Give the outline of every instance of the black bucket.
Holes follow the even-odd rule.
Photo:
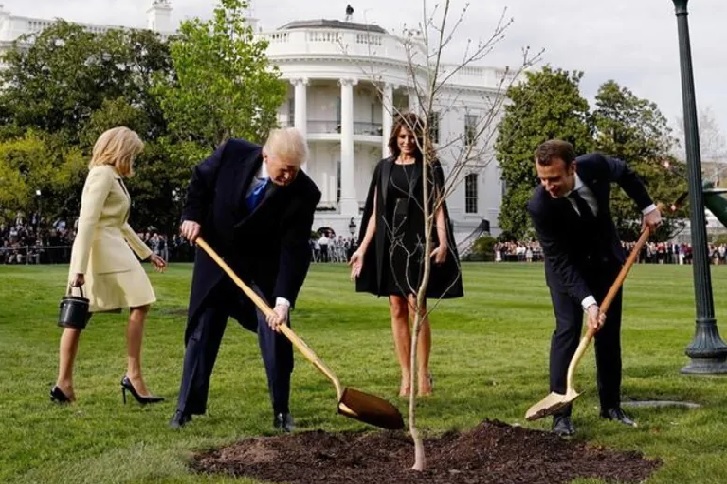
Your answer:
[[[73,296],[71,286],[69,286],[65,297],[61,298],[58,326],[65,328],[81,329],[85,328],[88,320],[89,308],[89,299],[83,296],[83,288],[79,286],[80,296]]]

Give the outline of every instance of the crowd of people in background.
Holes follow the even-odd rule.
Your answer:
[[[43,218],[37,213],[33,213],[28,216],[19,211],[15,218],[9,222],[0,222],[0,264],[69,264],[72,245],[76,235],[77,219],[67,220],[61,217],[51,221]],[[317,263],[338,262],[347,262],[355,248],[354,237],[337,236],[333,230],[320,230],[318,238],[311,237],[310,242],[312,261]],[[187,240],[177,234],[170,236],[151,229],[137,234],[150,247],[155,254],[171,262],[192,262],[194,258],[194,251]]]
[[[638,261],[639,263],[660,264],[692,264],[692,243],[648,242],[641,251]],[[494,245],[495,262],[525,262],[542,261],[543,257],[542,251],[537,240],[528,242],[500,242]],[[712,264],[717,265],[727,264],[727,244],[710,244],[708,253]],[[628,253],[636,242],[621,242]]]
[[[347,262],[350,258],[355,248],[356,243],[353,237],[336,236],[332,230],[321,230],[319,238],[311,237],[310,243],[312,262],[318,262],[322,263],[331,262]]]
[[[70,222],[62,218],[47,220],[35,212],[27,216],[20,211],[10,223],[0,223],[0,264],[67,264],[70,259],[71,248],[76,234],[75,220]],[[312,261],[318,263],[336,262],[340,263],[347,262],[356,247],[354,237],[337,235],[331,230],[321,230],[318,238],[311,237],[310,242]],[[154,253],[171,262],[193,262],[195,253],[187,240],[177,235],[168,236],[153,230],[149,230],[138,234]],[[692,264],[692,248],[690,243],[648,242],[642,251],[638,263],[669,264]],[[537,241],[526,242],[499,242],[494,246],[495,262],[537,262],[543,259],[542,251]],[[727,265],[727,244],[709,244],[710,262],[715,265]],[[633,242],[623,242],[624,247],[628,251],[633,246]]]
[[[71,251],[76,235],[77,225],[77,219],[69,220],[58,218],[54,220],[47,220],[35,212],[27,216],[19,211],[15,218],[8,223],[0,222],[0,264],[69,264]],[[156,255],[173,262],[192,262],[195,254],[187,240],[178,235],[168,236],[152,230],[137,234]]]

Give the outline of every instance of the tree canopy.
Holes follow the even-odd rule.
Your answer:
[[[500,211],[500,226],[507,238],[522,239],[529,233],[530,224],[525,207],[537,182],[534,166],[533,155],[538,145],[547,139],[558,138],[571,142],[579,154],[588,152],[593,148],[592,129],[588,101],[580,94],[579,87],[583,72],[569,72],[558,68],[545,67],[541,71],[525,73],[526,82],[511,86],[507,93],[510,102],[506,104],[495,147],[503,181],[506,187]]]
[[[666,119],[654,103],[636,96],[628,89],[610,80],[600,87],[596,96],[596,108],[593,113],[597,150],[627,161],[629,165],[644,181],[653,199],[668,206],[677,199],[686,188],[686,181],[672,171],[665,169],[665,164],[670,165],[678,163],[670,154],[676,142],[667,123]],[[622,190],[613,190],[611,200],[611,211],[622,239],[635,240],[641,229],[641,214],[638,209]],[[681,227],[676,219],[667,216],[657,235],[660,238],[668,238],[674,230]]]
[[[220,0],[220,5],[213,11],[213,20],[205,21],[195,18],[181,23],[178,36],[169,44],[174,67],[174,77],[158,76],[153,91],[158,97],[175,139],[192,140],[211,149],[230,137],[240,137],[256,142],[263,142],[268,131],[277,124],[277,108],[284,102],[287,88],[281,80],[279,70],[269,64],[265,54],[267,43],[264,39],[256,38],[251,25],[245,22],[243,13],[247,4],[239,0]]]
[[[645,182],[652,198],[667,205],[675,201],[685,188],[685,179],[666,167],[680,164],[669,154],[676,142],[664,117],[654,103],[636,96],[630,91],[610,80],[599,88],[592,112],[588,101],[581,95],[579,86],[583,73],[546,67],[536,73],[526,73],[525,82],[512,87],[508,92],[511,103],[506,106],[495,148],[506,188],[500,214],[500,225],[507,237],[517,239],[532,236],[531,224],[526,211],[526,204],[538,182],[535,173],[533,154],[539,144],[549,139],[563,139],[572,143],[578,155],[596,151],[623,159]],[[622,190],[612,190],[611,209],[621,237],[631,241],[639,235],[641,215],[637,208]],[[668,219],[656,235],[658,239],[668,238],[679,225],[674,219]]]
[[[36,210],[39,205],[35,190],[41,190],[43,211],[48,216],[77,216],[81,189],[94,143],[104,130],[124,124],[137,132],[146,145],[136,162],[136,176],[127,182],[133,199],[131,223],[141,230],[152,225],[169,234],[175,230],[191,169],[225,139],[236,135],[259,143],[277,122],[277,108],[283,103],[287,90],[278,70],[270,65],[265,55],[266,42],[255,37],[243,14],[247,5],[241,0],[220,0],[210,21],[192,18],[181,24],[178,34],[167,40],[148,30],[111,29],[103,33],[88,32],[83,26],[58,20],[43,31],[18,38],[3,58],[7,68],[0,73],[5,88],[0,93],[0,193],[0,216],[14,216],[14,210]]]
[[[5,87],[0,94],[0,107],[5,127],[11,134],[29,128],[38,129],[50,134],[61,135],[67,145],[78,145],[83,133],[95,112],[103,107],[104,101],[123,98],[128,104],[137,108],[140,116],[147,118],[158,125],[147,124],[149,131],[138,133],[143,137],[154,136],[165,131],[159,107],[149,91],[153,76],[158,73],[169,75],[171,71],[171,61],[166,44],[156,35],[149,31],[113,29],[101,34],[86,32],[82,26],[59,20],[41,32],[20,37],[3,57],[7,68],[0,72],[0,77]]]

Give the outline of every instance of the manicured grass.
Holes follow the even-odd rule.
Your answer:
[[[191,265],[173,265],[166,274],[150,273],[158,299],[148,321],[144,350],[144,365],[148,387],[168,400],[155,406],[121,405],[119,381],[125,370],[124,315],[98,315],[83,334],[76,374],[76,404],[63,408],[49,403],[48,392],[56,377],[59,330],[55,324],[66,277],[67,267],[0,267],[2,281],[0,313],[0,482],[227,482],[224,477],[190,474],[185,463],[193,451],[227,443],[246,436],[271,434],[271,414],[262,363],[255,337],[230,320],[212,380],[209,416],[198,418],[179,432],[166,427],[175,406],[183,354],[183,338]],[[576,376],[576,386],[585,394],[578,400],[574,415],[579,438],[610,447],[639,450],[666,462],[649,483],[727,482],[727,381],[721,377],[683,376],[679,371],[688,361],[683,351],[694,335],[694,313],[691,267],[636,266],[626,284],[623,338],[625,398],[665,398],[702,403],[702,409],[631,409],[641,427],[632,429],[598,419],[592,350],[588,352]],[[550,421],[525,422],[524,410],[547,394],[547,356],[553,324],[552,311],[540,264],[470,264],[465,264],[465,298],[443,301],[432,315],[434,396],[420,402],[419,424],[433,434],[452,428],[467,429],[486,418],[546,430]],[[343,383],[391,399],[405,412],[407,403],[396,397],[399,379],[390,336],[387,300],[353,292],[345,265],[317,265],[312,268],[293,317],[293,327],[337,374]],[[363,424],[336,415],[334,387],[297,353],[291,408],[300,428],[333,431],[363,428]],[[727,267],[713,268],[717,315],[724,316]]]

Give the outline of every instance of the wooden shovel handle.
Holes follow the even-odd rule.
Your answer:
[[[614,282],[612,284],[606,296],[602,302],[599,309],[601,313],[606,313],[627,276],[630,269],[637,259],[641,250],[647,241],[650,234],[649,228],[647,226],[642,232],[634,247],[633,248]]]
[[[612,302],[626,278],[631,267],[635,262],[638,257],[641,250],[646,243],[651,232],[647,225],[643,230],[635,245],[629,254],[625,263],[601,304],[599,310],[600,312],[605,314],[608,310]],[[659,203],[656,208],[662,213],[665,207],[663,203]]]
[[[202,237],[197,237],[195,243],[205,251],[227,274],[233,281],[253,302],[258,309],[266,316],[270,316],[277,317],[276,314],[259,295],[242,281],[229,266],[209,245]],[[279,327],[281,331],[301,353],[335,384],[339,399],[342,392],[340,386],[337,376],[322,361],[316,354],[295,332],[286,325],[282,323]]]
[[[650,230],[647,226],[642,232],[640,237],[631,251],[628,257],[601,304],[599,308],[599,312],[605,314],[616,296],[628,274],[629,270],[638,257],[641,250],[647,241],[650,234]],[[572,358],[567,371],[566,385],[569,393],[573,388],[573,376],[575,368],[587,349],[596,331],[589,327],[586,333],[581,339],[577,348]]]

